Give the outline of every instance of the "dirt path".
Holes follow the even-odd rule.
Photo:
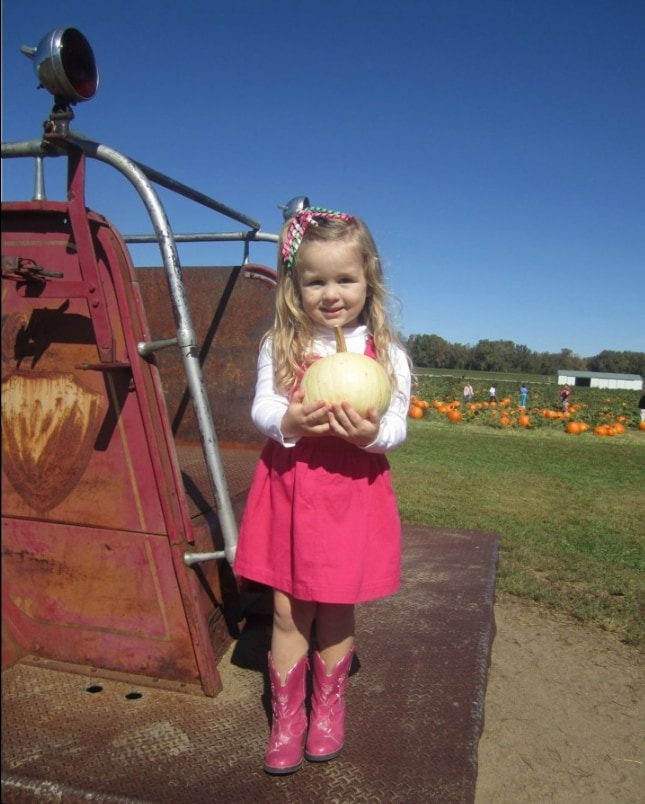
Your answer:
[[[548,613],[537,607],[503,596],[496,603],[497,634],[495,638],[485,706],[485,728],[479,747],[479,769],[475,804],[516,804],[552,802],[559,804],[642,804],[645,800],[645,664],[643,654],[624,645],[614,636]]]

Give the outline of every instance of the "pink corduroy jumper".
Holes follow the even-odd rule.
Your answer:
[[[241,525],[234,568],[237,575],[275,588],[302,600],[330,603],[354,604],[389,595],[398,590],[401,576],[401,528],[396,499],[392,488],[389,464],[384,454],[368,452],[338,437],[302,437],[294,447],[286,447],[271,438],[264,447],[253,479]],[[374,357],[373,343],[369,338],[364,354]]]

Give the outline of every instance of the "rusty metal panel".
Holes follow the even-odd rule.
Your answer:
[[[112,279],[128,269],[126,256],[112,246],[107,225],[98,216],[92,221],[98,254],[97,276],[83,276],[65,207],[55,202],[26,210],[18,205],[3,205],[2,257],[45,269],[49,278],[41,282],[3,272],[2,285],[2,485],[3,515],[147,532],[163,533],[167,530],[159,488],[146,439],[142,409],[134,391],[131,358]],[[101,365],[95,328],[96,309],[102,311],[102,325],[111,324],[114,362],[99,370],[84,367]]]
[[[190,514],[193,518],[216,507],[215,495],[209,480],[204,454],[200,446],[193,444],[182,444],[177,447],[177,453],[187,497]],[[222,447],[221,455],[226,475],[229,494],[233,502],[240,500],[243,506],[261,451],[251,444],[244,447]]]
[[[183,564],[183,551],[198,536],[205,550],[211,549],[217,518],[212,509],[202,509],[193,529],[156,365],[138,356],[137,343],[150,337],[131,262],[121,238],[99,214],[70,209],[83,201],[73,197],[69,203],[3,204],[2,441],[3,561],[3,658],[12,663],[24,650],[53,662],[93,666],[111,673],[133,673],[144,683],[157,679],[200,684],[205,695],[214,695],[221,688],[216,663],[231,639],[218,625],[223,597],[217,566],[200,575]],[[92,253],[78,254],[77,244],[83,241]]]
[[[52,523],[32,523],[28,529],[19,520],[3,520],[3,617],[29,653],[54,660],[110,668],[152,678],[162,676],[191,683],[199,681],[193,648],[176,580],[167,539],[152,535],[134,539],[131,533],[74,527]]]
[[[485,690],[494,630],[493,609],[498,537],[489,533],[406,526],[403,535],[403,582],[399,594],[357,607],[357,660],[349,682],[346,745],[341,757],[329,763],[306,763],[300,772],[288,777],[270,777],[262,771],[262,758],[269,732],[266,654],[270,637],[270,617],[249,614],[246,628],[219,665],[224,689],[214,700],[140,688],[134,683],[98,682],[96,678],[54,672],[19,663],[3,673],[2,796],[4,804],[63,801],[68,804],[90,800],[107,804],[189,804],[326,801],[353,804],[384,802],[396,804],[473,804],[476,784],[478,744],[483,727]]]
[[[247,277],[241,268],[189,267],[182,271],[200,355],[205,381],[219,442],[230,445],[262,443],[263,439],[251,422],[250,411],[255,386],[257,357],[261,338],[272,324],[274,315],[274,288],[261,279]],[[156,360],[161,374],[162,384],[174,433],[179,441],[198,442],[199,434],[192,406],[189,401],[186,382],[178,350],[171,347],[156,353]],[[176,332],[164,274],[160,268],[139,268],[137,275],[153,341],[175,337]]]

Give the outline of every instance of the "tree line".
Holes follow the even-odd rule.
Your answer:
[[[407,350],[414,366],[449,369],[552,375],[561,370],[566,370],[645,375],[645,352],[605,350],[594,356],[580,357],[569,349],[562,349],[559,353],[536,352],[523,345],[519,345],[507,340],[481,340],[473,346],[448,342],[436,334],[428,335],[409,335],[406,341]]]

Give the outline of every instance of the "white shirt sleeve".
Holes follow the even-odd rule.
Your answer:
[[[284,439],[280,427],[282,419],[288,407],[288,400],[285,395],[277,393],[274,388],[274,374],[272,356],[272,342],[269,337],[262,344],[258,357],[256,387],[251,414],[253,422],[258,429],[266,436],[275,440],[287,447],[293,447],[298,439]]]
[[[410,365],[406,353],[399,346],[391,346],[390,354],[397,381],[397,390],[393,393],[389,408],[381,419],[379,432],[375,441],[363,448],[368,452],[383,453],[391,450],[403,443],[407,434],[407,420],[410,403],[411,387],[411,376]]]
[[[272,342],[269,337],[262,344],[258,358],[256,388],[251,413],[254,424],[264,435],[277,441],[285,447],[292,447],[298,442],[298,438],[285,439],[280,428],[282,420],[289,404],[286,396],[275,391],[272,355]],[[372,443],[363,448],[369,452],[384,453],[400,445],[405,439],[407,432],[407,417],[410,403],[411,383],[410,367],[406,354],[400,347],[391,346],[391,357],[397,380],[397,391],[393,393],[390,405],[381,420],[378,436]],[[330,355],[336,349],[333,345],[329,350]],[[358,351],[355,346],[349,351]],[[321,347],[318,351],[328,351]]]

